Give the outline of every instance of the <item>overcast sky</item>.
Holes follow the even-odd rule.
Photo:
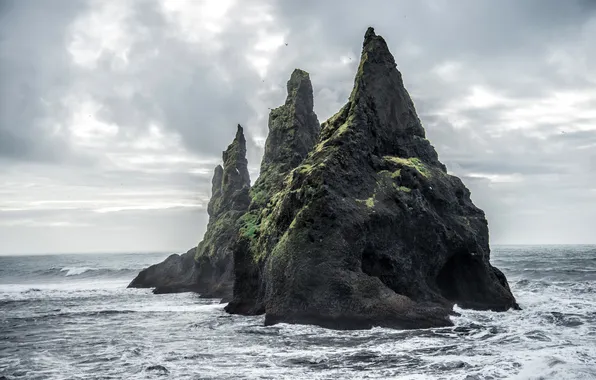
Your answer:
[[[199,241],[204,231],[212,170],[235,133],[237,122],[246,127],[252,181],[256,178],[266,132],[268,108],[278,107],[285,98],[285,83],[295,67],[311,72],[316,112],[323,122],[346,102],[353,82],[365,30],[370,25],[387,40],[430,139],[447,167],[471,189],[473,201],[487,213],[492,243],[596,243],[596,2],[589,0],[534,0],[318,1],[217,0],[157,1],[0,0],[0,254],[61,252],[140,251],[185,251]]]

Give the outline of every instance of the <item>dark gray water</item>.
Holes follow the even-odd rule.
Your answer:
[[[191,294],[152,295],[149,290],[125,289],[128,283],[143,266],[163,260],[167,254],[103,255],[71,255],[0,257],[0,376],[14,379],[285,379],[596,379],[596,246],[493,247],[493,262],[506,273],[523,311],[500,313],[459,310],[462,316],[454,318],[455,327],[412,331],[377,329],[365,331],[336,331],[308,326],[279,325],[263,328],[263,317],[243,317],[227,315],[217,301],[202,300]]]

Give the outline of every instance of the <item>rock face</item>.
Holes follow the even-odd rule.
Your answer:
[[[471,202],[469,191],[457,177],[449,175],[428,140],[391,54],[384,40],[370,27],[365,36],[361,60],[349,101],[339,112],[323,124],[319,141],[301,163],[266,191],[266,199],[253,209],[258,215],[243,230],[243,238],[235,253],[235,298],[226,308],[227,312],[245,314],[266,314],[266,325],[280,322],[316,324],[334,328],[367,328],[375,325],[399,328],[414,328],[450,325],[449,315],[454,303],[465,308],[501,310],[518,307],[504,275],[489,264],[488,228],[484,213]]]
[[[252,293],[258,288],[258,284],[252,284],[253,280],[260,278],[260,267],[253,265],[254,254],[251,249],[261,225],[269,204],[274,201],[274,197],[284,188],[287,175],[303,161],[314,146],[320,133],[320,125],[314,111],[313,92],[309,74],[303,70],[295,69],[287,83],[287,96],[285,104],[271,111],[269,117],[269,132],[266,142],[264,155],[261,164],[260,175],[250,192],[252,200],[248,212],[241,219],[240,236],[235,247],[235,276],[241,280],[235,282],[234,293],[238,296],[227,307],[229,311],[246,312],[243,299],[252,297]]]
[[[204,297],[231,298],[233,282],[233,254],[232,247],[236,242],[238,234],[237,220],[247,211],[250,201],[249,193],[250,179],[247,167],[246,152],[246,142],[242,128],[239,124],[234,140],[223,153],[224,167],[218,165],[215,169],[212,184],[212,196],[208,206],[209,222],[203,239],[198,246],[181,255],[171,255],[163,262],[145,269],[130,283],[129,287],[142,288],[155,287],[154,293],[170,293],[191,291],[199,293]]]

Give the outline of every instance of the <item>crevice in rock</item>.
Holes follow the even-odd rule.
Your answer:
[[[377,255],[374,249],[371,245],[367,245],[364,249],[362,255],[362,271],[370,276],[378,277],[382,281],[385,283],[384,278],[393,273],[393,264],[390,258],[386,256],[381,256]]]
[[[398,294],[404,294],[406,291],[400,283],[398,278],[395,276],[396,268],[396,262],[386,255],[377,251],[373,246],[369,244],[364,249],[362,253],[361,264],[361,268],[362,272],[372,277],[376,277],[386,286]]]

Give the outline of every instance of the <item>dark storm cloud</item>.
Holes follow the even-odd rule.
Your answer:
[[[388,41],[408,87],[422,98],[435,96],[444,102],[461,96],[472,83],[494,87],[505,95],[535,98],[567,84],[575,89],[578,85],[587,86],[591,84],[587,79],[558,74],[547,60],[549,52],[555,47],[575,44],[582,26],[594,16],[594,3],[573,1],[511,1],[495,2],[466,0],[455,3],[446,1],[396,2],[377,1],[350,3],[340,7],[334,2],[279,2],[279,24],[286,26],[290,34],[289,39],[295,38],[310,50],[313,56],[337,55],[341,51],[359,52],[362,31],[369,25],[373,25]],[[451,83],[440,83],[429,72],[442,63],[455,63],[461,66],[462,73]]]
[[[318,38],[310,43],[328,46],[347,46],[358,47],[362,32],[369,25],[375,26],[398,51],[410,43],[423,49],[417,63],[431,65],[446,57],[454,59],[462,58],[483,60],[501,56],[524,62],[518,56],[526,56],[542,49],[551,42],[565,42],[572,32],[589,19],[594,8],[589,2],[547,0],[543,1],[534,0],[521,2],[512,0],[499,2],[464,0],[456,3],[444,1],[394,2],[378,0],[345,3],[341,6],[334,2],[323,2],[312,0],[301,2],[278,1],[280,23],[297,36],[315,32]]]

